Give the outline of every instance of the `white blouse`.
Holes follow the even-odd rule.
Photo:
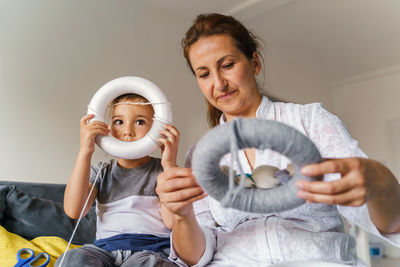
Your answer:
[[[399,246],[400,242],[400,233],[385,235],[381,234],[373,224],[370,218],[365,204],[360,207],[349,207],[333,205],[306,203],[297,208],[285,212],[268,214],[254,214],[223,207],[211,196],[193,203],[197,219],[206,237],[206,249],[200,261],[194,266],[264,266],[280,262],[293,261],[326,261],[358,266],[367,266],[364,262],[356,256],[355,239],[344,232],[344,227],[339,212],[352,223],[359,226],[368,232],[384,238],[393,244]],[[310,138],[318,148],[323,158],[366,157],[359,147],[358,142],[351,137],[342,122],[323,107],[321,103],[316,103],[304,105],[289,103],[273,102],[264,96],[256,114],[257,118],[279,121],[295,128]],[[269,150],[256,150],[255,168],[261,165],[272,165],[280,169],[285,169],[290,162],[287,158],[276,152]],[[239,160],[245,173],[251,173],[251,169],[243,151],[239,151]],[[169,258],[181,266],[188,266],[177,257],[171,244],[172,250]],[[328,181],[340,178],[340,174],[326,174],[323,179]],[[221,159],[221,165],[230,165],[230,154]],[[221,117],[222,124],[225,118]]]

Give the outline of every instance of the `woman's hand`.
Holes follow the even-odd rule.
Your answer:
[[[89,114],[82,117],[80,121],[80,152],[85,154],[89,154],[92,155],[94,151],[95,137],[98,135],[108,135],[110,131],[106,123],[99,121],[94,121],[89,123],[87,122],[95,116],[93,114]]]
[[[337,180],[328,182],[320,181],[297,181],[296,185],[299,189],[298,196],[305,199],[309,202],[332,204],[337,204],[347,206],[361,206],[366,202],[371,219],[378,229],[385,233],[392,233],[400,231],[400,199],[400,187],[399,183],[390,170],[380,163],[371,159],[359,158],[344,158],[342,159],[330,159],[318,164],[314,164],[303,167],[302,173],[309,176],[317,176],[329,173],[341,173],[342,178]]]
[[[309,165],[302,168],[302,174],[310,176],[319,176],[330,173],[340,173],[343,177],[337,180],[328,182],[324,181],[307,181],[301,180],[297,181],[296,185],[299,189],[298,196],[305,199],[309,202],[314,202],[330,204],[336,204],[350,206],[360,206],[369,200],[375,197],[380,197],[385,191],[386,187],[384,178],[377,177],[373,169],[375,163],[371,160],[363,158],[344,158],[340,159],[328,159],[321,163]]]
[[[164,170],[166,170],[173,167],[176,167],[176,162],[179,142],[180,138],[180,134],[178,130],[172,125],[167,125],[167,123],[164,127],[164,130],[160,130],[160,134],[164,136],[160,138],[157,140],[163,144],[162,148],[162,152],[161,163],[163,167]]]
[[[204,198],[206,195],[201,187],[197,183],[190,168],[184,168],[172,167],[159,174],[157,178],[156,192],[160,199],[161,204],[165,206],[172,213],[181,217],[193,215],[193,210],[192,203],[197,200]]]

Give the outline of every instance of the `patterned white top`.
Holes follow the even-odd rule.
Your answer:
[[[358,266],[367,266],[364,262],[356,256],[355,239],[351,236],[345,233],[340,214],[356,225],[371,233],[384,238],[393,244],[400,246],[400,233],[388,235],[382,235],[372,223],[365,204],[360,207],[346,207],[337,205],[315,204],[304,204],[297,208],[285,212],[269,214],[254,214],[223,207],[214,199],[208,197],[194,203],[194,209],[199,223],[206,237],[206,248],[203,256],[196,266],[264,266],[280,262],[297,261],[325,261]],[[256,113],[256,117],[285,123],[295,128],[310,138],[316,144],[323,158],[366,157],[359,147],[358,142],[351,137],[342,122],[323,107],[321,103],[314,103],[305,105],[270,101],[267,97],[263,97],[262,101]],[[284,169],[290,163],[289,159],[272,150],[256,150],[255,167],[262,165],[271,165]],[[239,151],[239,160],[245,173],[252,173],[243,151]],[[187,266],[176,255],[173,249],[169,258],[181,266]],[[340,179],[340,174],[329,174],[324,176],[324,180]],[[221,159],[221,165],[230,165],[230,154]],[[222,124],[225,118],[221,117]]]

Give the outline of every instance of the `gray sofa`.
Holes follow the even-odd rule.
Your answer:
[[[17,234],[29,240],[39,236],[58,236],[68,241],[70,238],[77,221],[69,218],[64,212],[63,207],[63,200],[65,185],[60,184],[31,183],[7,181],[0,181],[0,225],[10,232]],[[89,213],[82,219],[72,242],[74,244],[80,244],[91,243],[95,239],[96,225],[96,217],[94,205]]]

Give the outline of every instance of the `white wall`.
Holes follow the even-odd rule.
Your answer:
[[[283,22],[290,22],[287,17],[281,15],[286,9],[282,9],[274,10],[262,16],[258,16],[248,21],[241,19],[245,24],[259,39],[263,44],[265,71],[265,87],[276,96],[288,101],[298,103],[303,103],[322,102],[328,110],[332,111],[333,107],[331,101],[328,84],[324,77],[320,72],[320,69],[316,69],[313,59],[299,48],[293,48],[293,45],[288,43],[285,38],[282,39],[281,26]]]
[[[131,75],[144,77],[158,84],[173,104],[174,121],[183,134],[180,149],[179,162],[183,161],[184,152],[207,128],[203,115],[204,105],[199,91],[190,73],[186,68],[180,49],[180,41],[185,27],[180,20],[147,7],[139,1],[53,1],[49,0],[31,1],[17,1],[0,2],[0,117],[3,124],[0,134],[1,161],[0,180],[13,180],[58,183],[65,183],[70,173],[79,145],[79,120],[86,112],[86,108],[95,91],[106,82],[117,77]],[[103,159],[103,151],[96,152],[95,160]]]
[[[400,95],[400,66],[361,75],[333,85],[331,90],[333,105],[335,111],[346,125],[353,137],[359,141],[361,147],[368,156],[386,164],[400,177],[399,161],[396,165],[396,155],[400,155],[398,143],[399,132],[395,133],[394,130],[400,129],[400,107],[399,103]]]
[[[303,103],[321,102],[328,110],[332,111],[333,108],[328,88],[326,81],[321,78],[315,70],[308,65],[306,59],[302,58],[301,55],[294,55],[288,51],[282,50],[277,47],[267,47],[266,50],[265,62],[266,68],[266,79],[267,87],[273,94],[290,102]]]

